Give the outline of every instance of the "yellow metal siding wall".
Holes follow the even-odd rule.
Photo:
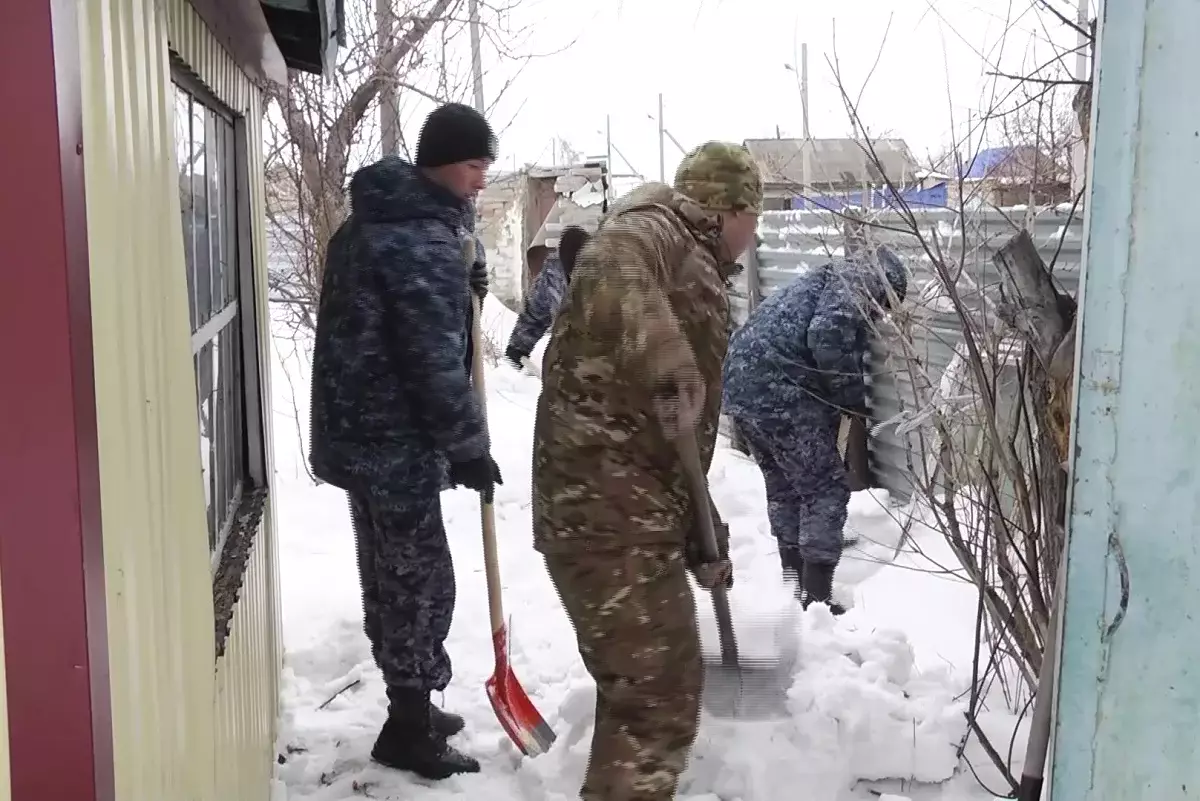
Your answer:
[[[117,801],[265,801],[269,798],[277,708],[279,661],[276,559],[270,506],[253,552],[225,657],[214,665],[213,612],[180,215],[168,42],[223,102],[246,119],[263,352],[259,360],[265,383],[267,337],[260,97],[183,0],[90,0],[80,3],[88,218],[109,625]]]

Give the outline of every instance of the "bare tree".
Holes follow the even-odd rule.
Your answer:
[[[1013,711],[1025,713],[1039,688],[1065,543],[1066,471],[1076,302],[1055,273],[1059,253],[1078,211],[1080,195],[1069,190],[1070,154],[1082,135],[1076,123],[1090,106],[1090,80],[1071,77],[1062,63],[1069,49],[1016,75],[993,70],[993,92],[942,157],[929,166],[953,181],[952,209],[930,212],[907,201],[900,176],[891,173],[860,110],[861,90],[848,87],[837,59],[836,50],[829,62],[857,141],[876,174],[882,177],[883,208],[830,209],[794,223],[800,230],[832,232],[825,244],[828,253],[852,255],[885,243],[902,253],[924,280],[910,282],[909,302],[892,311],[876,308],[881,373],[890,373],[901,394],[901,414],[876,422],[875,434],[891,426],[908,444],[905,470],[922,522],[944,536],[959,564],[938,566],[974,586],[978,604],[966,734],[959,755],[973,736],[1016,793],[1020,784],[1011,772],[1012,743],[992,742],[979,724],[979,714],[999,698]],[[985,182],[966,177],[985,143],[998,144],[1017,163],[987,172],[1013,191],[989,194]],[[1027,0],[1038,25],[1084,30],[1090,50],[1094,27],[1079,28],[1066,13],[1063,0]],[[1059,233],[1036,244],[1029,231],[1041,215],[1053,217]],[[950,353],[949,363],[930,360],[934,347]],[[1009,230],[997,236],[997,220]]]
[[[269,277],[271,299],[296,330],[313,330],[327,243],[346,215],[348,177],[366,160],[379,156],[380,134],[396,138],[399,153],[409,155],[403,133],[403,119],[434,103],[462,100],[470,93],[470,57],[461,53],[468,23],[465,0],[386,0],[372,8],[366,3],[347,4],[347,43],[331,76],[324,78],[290,70],[287,85],[276,89],[265,125],[267,191],[266,206],[273,256]],[[500,59],[518,66],[507,82],[491,90],[493,108],[534,54],[517,55],[531,33],[527,27],[514,27],[510,21],[518,0],[480,3],[485,45]],[[388,118],[382,127],[374,121],[381,102]]]

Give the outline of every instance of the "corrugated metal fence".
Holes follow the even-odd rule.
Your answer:
[[[1020,208],[972,213],[964,225],[951,209],[914,209],[912,214],[922,238],[915,236],[913,223],[897,211],[872,212],[869,242],[886,244],[905,260],[910,272],[904,346],[900,347],[892,329],[883,324],[871,352],[874,423],[923,407],[963,339],[961,324],[935,271],[925,245],[942,255],[942,261],[958,272],[957,286],[964,305],[975,310],[984,308],[979,292],[994,298],[1000,277],[991,257],[1020,227],[1027,227],[1047,264],[1052,264],[1059,285],[1073,296],[1078,286],[1082,249],[1082,220],[1067,206],[1035,210]],[[764,212],[759,225],[760,245],[743,262],[747,268],[735,279],[730,299],[735,323],[741,324],[756,303],[804,271],[843,254],[845,218],[835,213],[813,210]],[[913,435],[898,435],[894,426],[887,426],[871,439],[874,482],[902,498],[911,494],[911,464],[921,461]]]

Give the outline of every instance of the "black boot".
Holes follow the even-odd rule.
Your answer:
[[[454,736],[463,730],[466,724],[463,717],[454,713],[448,712],[431,703],[431,722],[434,732],[444,739]]]
[[[434,731],[429,693],[414,690],[408,691],[392,690],[389,694],[391,701],[389,716],[371,752],[372,759],[385,766],[411,772],[428,780],[442,780],[457,774],[479,772],[480,766],[477,760],[458,751],[446,743],[445,738]]]
[[[465,726],[465,720],[459,715],[445,711],[431,702],[430,707],[431,724],[434,732],[443,739],[447,739],[461,732]],[[396,705],[398,698],[401,706],[406,702],[406,690],[402,688],[388,690],[389,709]]]
[[[807,609],[812,602],[826,603],[834,616],[845,614],[845,608],[832,601],[832,585],[836,564],[823,564],[808,562],[803,565],[801,584],[804,592],[804,597],[802,601],[803,608]]]
[[[803,601],[802,581],[804,562],[798,550],[791,548],[780,548],[779,553],[784,580],[794,582],[796,600]]]

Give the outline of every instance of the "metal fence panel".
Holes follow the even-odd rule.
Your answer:
[[[944,292],[926,245],[954,270],[962,304],[986,320],[984,297],[996,298],[1000,276],[991,257],[1020,227],[1027,227],[1045,262],[1051,265],[1061,288],[1073,296],[1077,292],[1082,252],[1082,219],[1067,206],[1032,210],[1020,207],[971,213],[963,226],[954,210],[937,208],[913,209],[913,221],[897,210],[871,214],[870,243],[888,245],[905,261],[911,275],[904,315],[911,315],[908,359],[885,321],[872,347],[870,375],[874,421],[878,422],[915,409],[939,383],[963,338],[960,321]],[[818,210],[764,211],[759,228],[760,243],[730,293],[735,324],[745,322],[755,303],[808,270],[843,254],[842,216]],[[918,435],[899,436],[892,425],[873,436],[870,444],[875,482],[903,499],[912,493],[910,475],[929,455],[921,453]],[[914,220],[926,244],[912,233]]]

